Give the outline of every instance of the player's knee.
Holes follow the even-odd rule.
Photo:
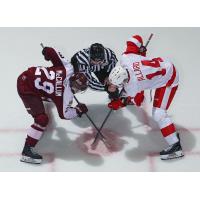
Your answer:
[[[35,123],[39,124],[40,126],[45,127],[48,125],[49,119],[47,115],[45,114],[39,114],[41,115],[37,115],[35,118]]]
[[[159,108],[155,108],[154,106],[152,113],[153,118],[156,122],[160,122],[161,121],[167,117],[167,113],[166,110]]]

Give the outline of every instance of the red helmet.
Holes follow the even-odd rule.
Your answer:
[[[88,85],[88,81],[84,73],[80,72],[77,72],[75,73],[71,76],[69,80],[70,82],[70,86],[72,89],[74,93],[80,92],[81,91],[85,91],[87,89]]]

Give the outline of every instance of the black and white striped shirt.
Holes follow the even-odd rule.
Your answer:
[[[98,65],[93,65],[90,63],[89,48],[88,49],[84,49],[78,52],[72,57],[71,62],[74,67],[75,71],[79,71],[84,72],[89,82],[89,86],[91,89],[103,91],[105,90],[105,86],[95,77],[94,73],[97,72],[109,74],[111,71],[115,66],[117,62],[118,61],[114,52],[108,48],[104,48],[105,58],[104,62],[102,64]]]

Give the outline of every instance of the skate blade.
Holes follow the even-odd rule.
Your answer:
[[[169,160],[183,157],[184,155],[182,151],[178,151],[172,154],[166,155],[161,155],[161,160]]]
[[[22,162],[33,164],[41,164],[42,160],[43,159],[34,159],[26,156],[22,156],[20,160]]]

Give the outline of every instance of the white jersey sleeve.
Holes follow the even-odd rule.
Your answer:
[[[72,107],[73,100],[74,94],[73,94],[69,85],[69,80],[70,79],[66,80],[64,86],[65,86],[63,96],[63,114],[65,118],[65,119],[69,120],[74,118],[77,117],[77,113],[75,108]]]
[[[74,118],[78,116],[75,108],[72,107],[72,106],[74,95],[72,92],[70,85],[70,81],[69,80],[72,75],[74,72],[73,66],[67,61],[63,61],[65,62],[64,68],[65,66],[66,72],[66,77],[64,81],[64,85],[63,100],[63,115],[65,119],[69,120]]]

